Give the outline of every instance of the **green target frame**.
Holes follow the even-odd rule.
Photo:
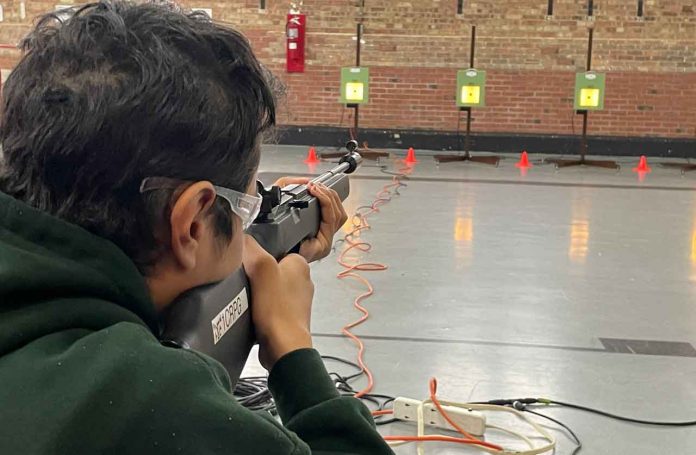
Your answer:
[[[363,67],[345,67],[341,69],[341,84],[340,103],[350,105],[355,105],[368,104],[369,100],[369,68]]]
[[[486,72],[481,70],[472,68],[458,71],[457,76],[457,106],[462,107],[485,107],[486,93]]]
[[[604,109],[605,87],[605,74],[592,71],[586,71],[588,72],[576,73],[574,108],[575,110],[598,111]]]

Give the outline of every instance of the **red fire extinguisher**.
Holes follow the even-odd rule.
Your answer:
[[[297,5],[293,4],[287,16],[286,31],[286,50],[287,72],[304,72],[305,54],[306,15],[301,13]]]

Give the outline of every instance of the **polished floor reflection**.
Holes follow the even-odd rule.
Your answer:
[[[365,303],[373,317],[355,331],[366,339],[367,360],[375,372],[378,392],[424,398],[429,377],[438,376],[443,397],[455,400],[478,400],[525,395],[549,396],[640,417],[671,420],[696,419],[696,411],[685,404],[696,400],[696,359],[687,347],[696,343],[696,175],[681,177],[678,172],[657,167],[642,182],[629,170],[633,160],[626,159],[621,173],[595,169],[555,170],[548,166],[535,166],[523,177],[510,157],[497,169],[469,163],[436,164],[422,154],[406,190],[370,220],[372,229],[362,235],[374,246],[368,260],[387,263],[390,270],[370,275],[377,294]],[[578,431],[589,455],[695,453],[696,429],[641,428],[567,410],[548,411]],[[312,267],[317,289],[313,319],[317,347],[326,353],[350,358],[356,353],[350,341],[335,337],[345,323],[356,318],[351,299],[361,290],[356,284],[334,279],[340,268],[331,257]],[[319,172],[331,166],[325,163],[310,171],[301,159],[307,148],[271,146],[264,153],[261,170],[266,181],[278,174]],[[352,195],[346,204],[350,210],[369,202],[390,177],[368,162],[352,181]],[[434,446],[426,454],[474,453],[468,449]],[[571,454],[573,445],[558,431],[559,455]],[[402,433],[410,428],[401,426],[383,430]],[[406,447],[396,453],[413,454],[416,448]]]

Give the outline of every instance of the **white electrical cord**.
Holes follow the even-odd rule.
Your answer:
[[[547,443],[537,448],[530,438],[517,431],[490,424],[486,425],[487,428],[498,430],[516,437],[529,446],[528,450],[510,449],[497,450],[492,448],[472,444],[473,448],[495,454],[536,455],[542,454],[554,450],[556,443],[555,438],[541,426],[528,417],[524,413],[509,407],[493,405],[460,403],[440,400],[441,405],[455,407],[472,410],[494,412],[503,412],[511,414],[523,421],[533,428]],[[417,436],[422,437],[426,436],[425,429],[424,406],[433,402],[430,398],[421,402],[417,408]],[[412,441],[388,441],[388,444],[393,447],[406,444]],[[418,455],[424,455],[423,441],[417,441],[417,451]],[[444,435],[428,434],[428,436],[442,436]]]
[[[523,440],[532,450],[535,447],[532,441],[526,436],[516,431],[508,429],[495,425],[489,425],[491,424],[485,426],[487,427],[485,428],[497,430],[511,435]]]

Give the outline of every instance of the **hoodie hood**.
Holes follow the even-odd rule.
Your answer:
[[[100,329],[119,322],[135,322],[147,326],[153,333],[158,334],[157,316],[144,279],[131,260],[114,244],[79,227],[37,210],[5,194],[0,192],[0,356],[42,336],[70,328]]]

